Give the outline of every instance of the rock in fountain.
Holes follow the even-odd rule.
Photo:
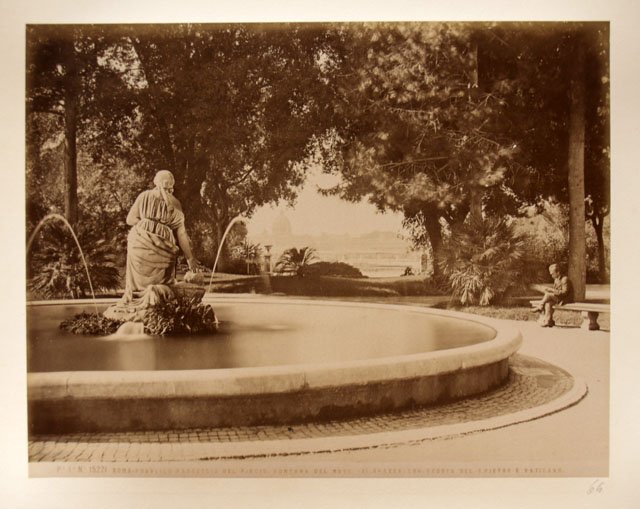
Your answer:
[[[158,284],[150,285],[132,299],[128,301],[123,300],[107,308],[104,313],[105,317],[116,320],[127,322],[143,322],[146,314],[151,308],[176,299],[185,298],[190,300],[194,303],[200,303],[205,293],[202,274],[190,272],[186,273],[184,281],[171,284]]]
[[[105,317],[124,322],[115,334],[108,336],[109,339],[142,339],[146,337],[144,333],[144,323],[147,313],[155,307],[176,300],[185,299],[195,305],[205,306],[210,309],[215,323],[217,323],[213,309],[210,305],[200,303],[205,293],[202,274],[187,272],[183,281],[167,285],[161,284],[148,286],[139,296],[127,302],[123,300],[107,308],[104,313]]]

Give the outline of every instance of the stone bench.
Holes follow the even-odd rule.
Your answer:
[[[558,310],[574,311],[581,312],[583,317],[581,328],[591,330],[599,330],[600,328],[597,320],[600,313],[610,313],[610,304],[598,303],[576,302],[560,305],[555,305],[553,309]],[[531,305],[534,306],[539,303],[539,299],[537,300],[530,300]]]
[[[600,313],[610,313],[610,304],[577,302],[554,306],[554,309],[560,310],[575,311],[581,312],[583,317],[583,321],[580,328],[591,330],[599,330],[600,328],[597,320]]]

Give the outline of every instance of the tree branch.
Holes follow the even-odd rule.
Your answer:
[[[434,157],[417,159],[414,159],[410,161],[389,163],[383,164],[379,166],[382,168],[391,168],[405,166],[414,164],[419,163],[445,160],[449,160],[449,156],[438,156]]]
[[[236,185],[240,184],[246,180],[254,171],[254,167],[252,166],[242,175],[237,179],[233,181],[229,181],[227,187],[235,186]]]
[[[156,106],[156,102],[160,101],[157,83],[153,78],[149,68],[149,62],[140,42],[137,38],[131,37],[130,41],[140,63],[144,77],[148,84],[145,94],[147,105],[157,123],[163,143],[163,151],[165,156],[173,171],[176,171],[176,160],[168,125],[165,119]]]

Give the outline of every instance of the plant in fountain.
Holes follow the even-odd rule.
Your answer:
[[[124,322],[119,320],[111,319],[99,314],[83,312],[74,316],[73,318],[66,320],[60,323],[60,329],[65,330],[74,334],[103,336],[115,333]]]
[[[152,335],[191,334],[208,333],[215,332],[218,325],[215,314],[211,306],[201,303],[198,298],[181,297],[170,300],[166,300],[148,309],[143,320],[145,332]]]

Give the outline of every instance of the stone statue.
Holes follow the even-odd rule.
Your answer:
[[[137,197],[126,218],[127,224],[132,226],[128,236],[125,284],[125,290],[121,301],[107,309],[104,314],[109,318],[130,321],[143,321],[145,310],[175,296],[184,295],[201,299],[204,294],[203,278],[201,274],[197,274],[199,264],[193,255],[185,226],[185,217],[179,201],[173,195],[175,180],[171,172],[164,170],[158,172],[154,179],[155,188],[143,192]],[[183,283],[177,283],[175,277],[176,258],[180,249],[185,256],[190,270]]]

